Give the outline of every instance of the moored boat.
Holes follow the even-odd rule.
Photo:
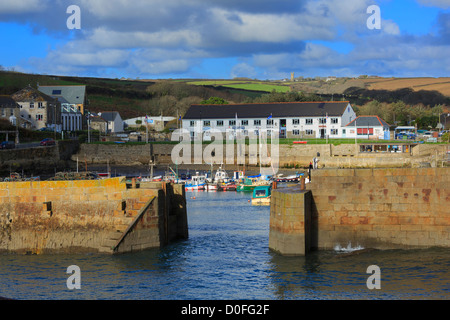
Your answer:
[[[238,184],[237,187],[236,191],[248,192],[252,192],[256,187],[261,186],[265,186],[270,185],[270,181],[260,179],[260,177],[248,177],[246,178],[245,178],[243,183]]]
[[[218,186],[217,190],[220,191],[236,191],[237,185],[233,183],[229,183],[225,184],[219,185]]]
[[[207,186],[206,180],[206,176],[197,174],[197,175],[192,176],[191,180],[186,183],[185,186],[185,190],[187,191],[206,190]]]
[[[271,197],[271,189],[272,189],[270,185],[265,185],[267,186],[260,186],[256,187],[253,191],[252,199],[251,201],[252,205],[265,206],[266,206],[270,205]]]

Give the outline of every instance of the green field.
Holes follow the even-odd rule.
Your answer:
[[[229,88],[233,89],[246,90],[256,91],[271,92],[275,90],[277,92],[289,92],[291,88],[287,85],[272,84],[270,83],[258,81],[238,80],[205,80],[203,81],[196,81],[188,82],[186,83],[191,85],[210,86],[217,86]]]

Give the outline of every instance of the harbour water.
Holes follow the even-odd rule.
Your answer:
[[[250,194],[233,192],[187,192],[189,239],[175,243],[161,249],[153,249],[135,253],[111,256],[96,254],[68,255],[0,255],[0,296],[21,300],[274,300],[351,300],[358,299],[403,300],[407,299],[444,300],[450,299],[450,249],[438,248],[415,250],[373,250],[359,254],[347,255],[355,249],[362,249],[356,244],[342,244],[333,250],[314,252],[305,257],[283,257],[269,250],[269,207],[251,206]],[[81,273],[81,288],[72,290],[67,288],[67,267],[77,264]],[[369,289],[366,282],[371,275],[366,268],[376,264],[380,269],[381,289]]]

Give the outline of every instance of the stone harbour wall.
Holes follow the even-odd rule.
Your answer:
[[[353,246],[361,246],[367,248],[389,249],[394,248],[426,248],[436,246],[450,248],[450,168],[381,168],[376,169],[325,169],[313,170],[311,180],[305,187],[311,194],[311,222],[309,232],[311,248],[322,249],[332,249],[336,246],[346,247],[349,243]],[[286,205],[280,206],[279,203],[284,201],[286,191],[275,190],[272,195],[271,218],[272,224],[272,215],[287,215],[289,211],[301,216],[305,215],[303,207],[293,209]],[[286,219],[282,222],[285,227],[285,235],[295,230],[295,224],[286,224]],[[292,187],[291,197],[303,197],[298,187]]]
[[[161,202],[174,203],[173,208],[183,206],[184,191],[169,186],[161,193],[161,185],[153,185],[141,186],[128,183],[123,177],[99,180],[53,181],[14,182],[0,182],[0,251],[21,253],[98,252],[112,253],[119,252],[126,252],[164,245],[169,242],[169,228],[178,229],[177,218],[186,223],[182,226],[188,230],[183,207],[176,212],[169,206],[161,207]],[[175,214],[175,226],[165,223]]]
[[[379,152],[359,153],[359,146],[354,144],[343,144],[339,145],[325,144],[279,144],[279,168],[307,167],[312,160],[319,154],[319,167],[332,168],[362,168],[419,167],[424,162],[429,162],[431,157],[443,157],[449,146],[444,145],[416,145],[407,153],[383,153]],[[172,164],[172,150],[178,144],[167,144],[160,143],[156,144],[129,145],[125,144],[82,144],[77,153],[73,154],[71,159],[80,163],[97,164],[148,165],[151,160],[157,164]],[[206,144],[201,146],[201,154],[196,156],[194,142],[191,142],[191,164],[209,164],[210,160],[205,160],[206,148],[210,151],[214,148]],[[228,165],[238,164],[237,156],[238,150],[235,144],[233,163],[228,163],[226,145],[224,145],[222,151],[216,150],[215,155],[222,154],[222,159],[217,160],[219,164],[224,163]],[[259,157],[247,145],[244,149],[246,165],[250,164],[252,158],[253,165],[260,166],[253,160]],[[268,150],[272,153],[270,144]]]

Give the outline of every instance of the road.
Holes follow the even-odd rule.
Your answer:
[[[39,147],[40,145],[40,143],[38,142],[34,142],[32,143],[21,143],[16,145],[16,148],[19,149],[24,149],[28,148]]]

